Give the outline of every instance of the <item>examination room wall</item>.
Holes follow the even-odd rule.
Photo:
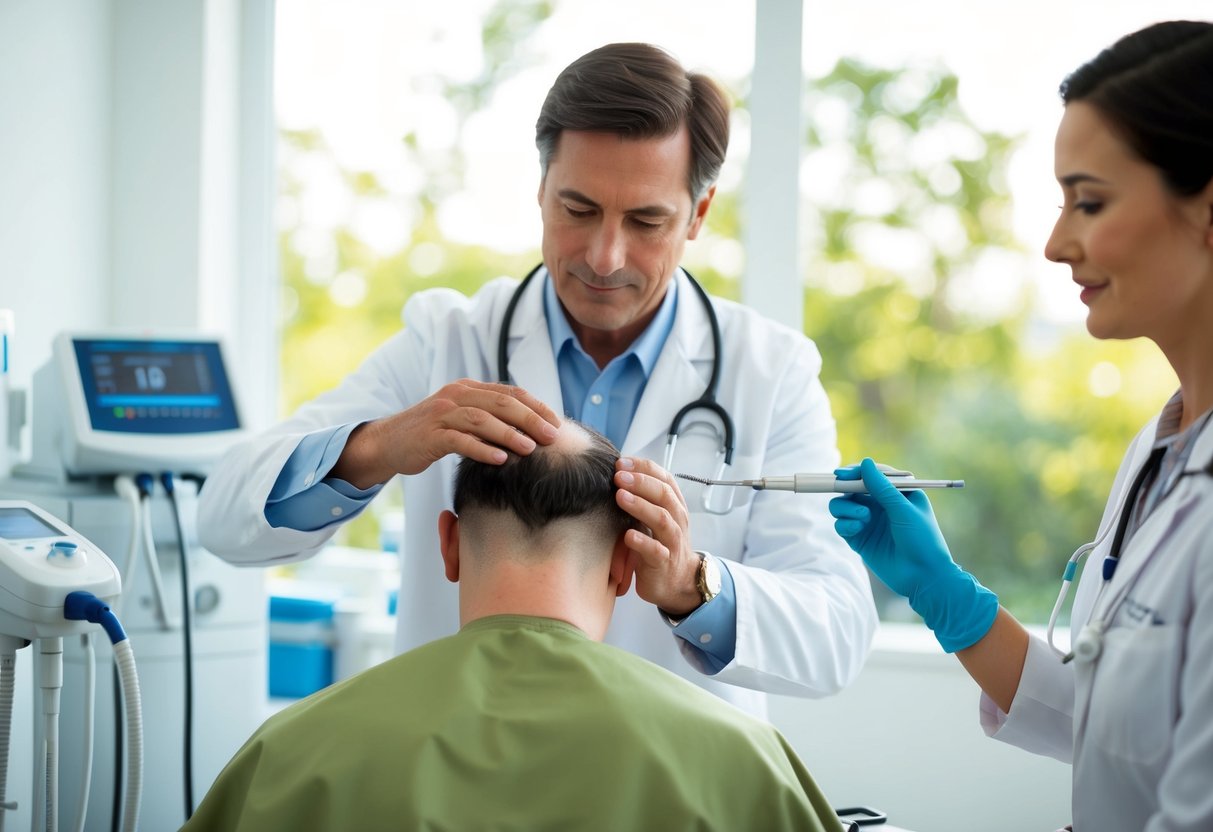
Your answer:
[[[876,637],[873,651],[858,679],[840,695],[812,701],[773,696],[770,717],[804,758],[817,781],[835,806],[869,804],[888,813],[891,823],[914,832],[1022,832],[1027,829],[1048,832],[1070,822],[1070,766],[1048,758],[1032,755],[986,737],[979,726],[979,689],[954,658],[943,653],[928,630],[917,625],[884,623]]]
[[[36,366],[47,358],[53,333],[65,327],[92,328],[107,322],[109,295],[109,157],[110,77],[109,4],[104,2],[41,3],[36,0],[6,0],[0,4],[0,113],[4,114],[0,136],[0,307],[14,311],[16,331],[10,353],[14,385],[25,387]]]
[[[277,328],[272,324],[278,291],[273,226],[272,0],[192,0],[174,4],[151,0],[5,0],[0,3],[0,283],[0,307],[14,312],[15,331],[10,346],[11,385],[27,389],[34,370],[49,359],[53,335],[64,330],[201,331],[224,338],[226,347],[242,359],[232,363],[246,425],[261,428],[276,414]]]

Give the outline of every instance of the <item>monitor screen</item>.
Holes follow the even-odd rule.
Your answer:
[[[81,383],[92,427],[96,431],[155,434],[192,434],[234,430],[239,429],[239,419],[218,343],[201,341],[123,340],[96,340],[74,339],[73,343],[81,376]]]
[[[48,524],[37,515],[28,509],[17,507],[0,508],[0,539],[14,540],[62,536],[62,532]]]

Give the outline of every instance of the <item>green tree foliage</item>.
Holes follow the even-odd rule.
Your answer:
[[[1170,393],[1175,379],[1151,348],[1137,343],[1098,344],[1082,332],[1051,330],[1033,320],[1030,289],[1002,293],[1001,311],[993,318],[980,300],[993,281],[1005,281],[1028,256],[1012,233],[1005,175],[1017,139],[977,129],[959,104],[957,78],[941,67],[875,68],[844,59],[825,77],[807,80],[803,228],[806,330],[825,358],[824,379],[839,425],[844,460],[869,455],[931,477],[964,477],[968,488],[932,499],[956,558],[997,591],[1015,613],[1038,620],[1047,617],[1065,556],[1093,536],[1117,463],[1129,439]],[[401,136],[401,152],[419,169],[422,184],[414,195],[392,194],[374,171],[343,171],[318,133],[284,133],[281,138],[281,261],[283,276],[282,412],[332,387],[378,345],[400,330],[402,306],[413,292],[442,284],[469,294],[497,275],[524,275],[539,259],[538,245],[518,255],[447,240],[437,221],[439,207],[462,185],[465,162],[460,141],[439,151],[424,150],[412,135]],[[469,82],[438,77],[410,79],[414,89],[438,90],[455,112],[459,133],[501,83],[532,65],[528,36],[551,13],[549,2],[504,3],[496,5],[483,24],[483,73]],[[715,295],[739,296],[741,257],[732,271],[711,253],[741,238],[737,193],[719,190],[704,234],[687,248],[687,264]],[[386,255],[361,238],[353,215],[358,206],[406,198],[411,212],[404,243]],[[317,175],[337,183],[350,209],[327,226],[309,221],[301,209]],[[355,545],[377,546],[376,518],[364,515],[348,525],[344,540]],[[885,594],[885,615],[895,617],[907,611]]]
[[[1014,263],[1026,255],[1012,233],[1005,175],[1017,139],[977,129],[959,105],[957,78],[942,68],[880,69],[845,60],[806,87],[806,164],[812,171],[814,156],[845,160],[834,195],[806,205],[807,236],[817,240],[806,260],[805,327],[825,356],[823,379],[839,422],[843,459],[871,456],[930,477],[965,478],[966,490],[934,494],[933,503],[955,557],[998,592],[1013,612],[1038,621],[1048,616],[1065,557],[1095,532],[1108,489],[1127,441],[1170,393],[1175,381],[1149,344],[1097,344],[1084,333],[1041,332],[1031,317],[1031,290],[1025,285],[999,318],[987,321],[965,295],[983,292],[982,263]],[[1115,375],[1118,365],[1127,377],[1113,396],[1092,395],[1092,372]],[[891,269],[879,249],[883,243],[914,256]],[[886,616],[909,610],[882,592]]]

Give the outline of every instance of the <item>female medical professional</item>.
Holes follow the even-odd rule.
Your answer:
[[[1181,388],[1134,440],[1122,463],[1073,607],[1073,653],[1064,656],[1027,632],[984,587],[953,562],[923,491],[898,493],[868,459],[845,475],[863,477],[872,495],[838,497],[830,503],[837,530],[889,587],[907,597],[947,651],[955,654],[982,689],[981,723],[989,736],[1073,763],[1073,821],[1075,830],[1213,830],[1213,425],[1213,27],[1210,23],[1169,21],[1127,36],[1073,73],[1060,87],[1065,109],[1056,138],[1055,168],[1065,199],[1045,256],[1070,267],[1088,310],[1087,329],[1097,338],[1149,337],[1160,347],[1179,378]]]

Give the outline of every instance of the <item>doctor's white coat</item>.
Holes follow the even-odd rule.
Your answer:
[[[749,491],[738,495],[737,508],[723,517],[700,511],[700,486],[682,487],[692,511],[692,546],[729,560],[737,597],[736,659],[713,677],[699,671],[697,651],[683,648],[655,609],[632,593],[619,599],[606,641],[654,661],[759,716],[766,716],[765,691],[812,697],[834,693],[856,677],[867,655],[877,621],[868,578],[861,561],[834,532],[825,496]],[[470,298],[448,289],[427,290],[411,298],[404,309],[405,326],[333,390],[308,403],[286,422],[232,450],[206,483],[200,502],[199,529],[204,546],[236,565],[271,565],[309,557],[332,536],[335,526],[312,532],[269,527],[263,512],[266,499],[285,462],[304,435],[315,430],[384,417],[414,405],[446,383],[464,377],[496,381],[496,351],[502,316],[517,281],[499,278]],[[819,377],[821,358],[810,340],[737,304],[718,299],[714,301],[724,341],[718,398],[737,424],[736,446],[729,478],[830,470],[838,463],[835,425]],[[406,528],[398,612],[397,647],[401,652],[458,630],[457,588],[445,580],[437,542],[437,515],[450,505],[455,457],[448,456],[419,475],[404,478]],[[661,462],[667,430],[678,408],[702,395],[711,370],[713,349],[707,313],[681,271],[674,327],[652,372],[621,451]],[[561,413],[564,407],[542,303],[541,279],[526,289],[510,329],[509,368],[511,379]],[[711,476],[718,442],[689,423],[679,442],[674,471]]]
[[[1090,555],[1074,600],[1072,638],[1093,618],[1102,618],[1118,598],[1096,662],[1064,664],[1040,638],[1032,638],[1020,683],[1008,716],[983,694],[981,706],[983,729],[995,738],[1073,764],[1073,829],[1106,832],[1192,832],[1213,830],[1213,477],[1205,473],[1213,458],[1213,423],[1206,425],[1191,452],[1182,478],[1128,541],[1113,578],[1096,604],[1103,563],[1111,546],[1124,495],[1149,455],[1158,423],[1156,418],[1137,435],[1118,472],[1100,528],[1112,531]]]

